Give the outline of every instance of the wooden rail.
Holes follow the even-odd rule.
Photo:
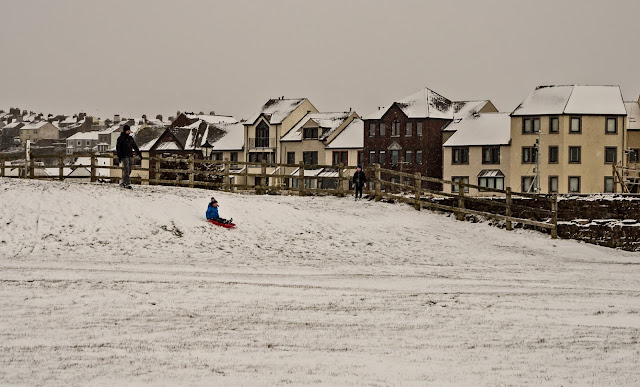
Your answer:
[[[344,196],[348,191],[355,166],[341,165],[314,165],[220,160],[203,160],[190,157],[143,157],[142,161],[148,162],[148,167],[133,166],[131,181],[140,184],[166,185],[218,189],[229,191],[235,190],[252,191],[260,194],[286,192],[300,195],[325,194]],[[513,222],[549,229],[552,237],[557,238],[557,196],[514,192],[508,187],[503,190],[423,176],[419,173],[409,173],[381,168],[379,164],[365,168],[369,179],[369,189],[365,191],[378,202],[384,198],[411,204],[418,210],[425,208],[453,212],[458,220],[463,220],[467,214],[505,221],[507,230],[512,230]],[[29,163],[24,163],[18,177],[37,179],[52,179],[83,178],[92,181],[102,180],[119,181],[119,176],[98,176],[98,170],[120,170],[119,165],[97,165],[97,159],[116,159],[112,154],[84,154],[61,155],[57,154],[32,156]],[[55,159],[59,170],[57,176],[36,176],[39,160]],[[465,187],[475,188],[483,192],[490,192],[504,197],[504,202],[495,198],[471,197],[465,193]],[[513,210],[530,211],[550,221],[545,222],[513,216]],[[88,168],[90,175],[85,177],[64,176],[64,168]],[[532,203],[547,204],[549,209],[512,203],[514,197],[532,199]],[[332,170],[332,176],[305,176],[305,170]],[[91,159],[88,164],[64,165],[64,160],[85,157]],[[6,176],[6,161],[20,159],[16,157],[0,157],[0,177]],[[480,211],[467,207],[473,203],[496,209]],[[435,183],[443,186],[443,191],[425,187],[425,183]],[[452,200],[455,205],[442,204],[432,201],[439,198]],[[331,188],[318,187],[321,180],[332,182]],[[444,187],[457,186],[457,192],[445,192]],[[259,184],[249,184],[250,177],[259,178]],[[382,178],[398,178],[399,183]],[[167,178],[167,174],[176,174],[175,178]]]

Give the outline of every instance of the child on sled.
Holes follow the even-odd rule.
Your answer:
[[[225,224],[231,224],[233,220],[233,217],[228,220],[224,219],[219,216],[218,207],[218,201],[213,197],[212,197],[207,209],[206,214],[206,218],[209,220],[213,220],[220,223]]]

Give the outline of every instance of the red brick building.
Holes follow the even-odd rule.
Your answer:
[[[498,112],[490,101],[468,101],[454,102],[429,89],[425,88],[407,97],[392,103],[389,107],[383,108],[368,116],[364,117],[365,128],[364,133],[364,145],[363,164],[368,165],[379,163],[384,168],[410,173],[420,172],[422,175],[441,179],[443,175],[443,148],[445,128],[456,119],[482,112]]]

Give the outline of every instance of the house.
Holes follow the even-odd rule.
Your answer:
[[[511,114],[511,155],[510,186],[525,192],[556,193],[592,193],[613,192],[620,189],[614,185],[613,166],[623,159],[627,118],[627,114],[619,86],[571,85],[538,86]]]
[[[68,155],[78,153],[94,152],[98,151],[98,140],[100,132],[95,131],[93,132],[79,132],[71,136],[66,139],[66,154]]]
[[[357,162],[357,154],[349,160],[349,151],[341,149],[328,150],[327,146],[333,142],[348,126],[353,121],[360,118],[355,112],[349,111],[347,112],[308,113],[280,139],[282,154],[286,158],[282,163],[291,164],[302,163],[306,165],[337,165],[342,164],[355,166]],[[321,175],[326,178],[319,180],[320,189],[337,184],[338,171],[333,167],[330,171],[325,168],[313,168],[304,172],[305,175],[312,174],[312,176]],[[292,176],[292,187],[297,189],[298,185],[297,177],[300,169],[292,166],[284,169],[285,174]],[[315,188],[315,179],[305,179],[305,188]],[[285,186],[289,186],[289,178],[282,182]],[[323,181],[327,184],[322,185]]]
[[[288,99],[282,98],[271,99],[266,103],[244,123],[244,147],[247,161],[257,163],[249,168],[249,173],[261,173],[261,167],[257,164],[263,161],[274,163],[286,163],[286,153],[282,152],[281,137],[287,133],[309,113],[319,113],[307,98]],[[275,182],[268,180],[263,182],[261,177],[257,176],[253,178],[255,185],[269,185]],[[268,168],[268,173],[274,173],[276,168]]]
[[[36,142],[39,140],[54,140],[59,138],[59,128],[52,124],[46,121],[41,121],[37,122],[29,122],[20,128],[20,140],[22,144],[25,144],[28,139],[32,142]]]
[[[640,192],[640,97],[637,101],[625,102],[625,106],[627,113],[626,128],[627,130],[625,138],[626,142],[623,159],[621,165],[629,167],[627,173],[621,172],[621,176],[624,180],[630,192],[635,193]]]
[[[7,124],[0,130],[2,134],[0,138],[0,150],[6,150],[12,147],[19,146],[21,145],[20,136],[20,129],[25,126],[25,123],[21,121],[15,121]]]
[[[506,188],[505,184],[508,180],[510,165],[510,129],[511,121],[509,113],[482,113],[452,122],[449,129],[453,133],[443,146],[444,153],[443,172],[443,179],[454,182],[459,181],[485,187],[503,190]],[[495,195],[491,192],[479,192],[474,188],[465,187],[464,192],[473,195]],[[454,193],[458,192],[459,187],[455,185],[443,188],[447,191]]]
[[[371,165],[378,163],[383,168],[397,170],[407,173],[419,172],[424,176],[441,179],[443,175],[443,164],[442,147],[445,136],[443,131],[456,117],[457,112],[463,115],[475,112],[493,112],[497,111],[490,101],[460,102],[454,102],[425,87],[416,93],[394,102],[387,108],[381,108],[364,118],[365,131],[364,138],[364,163]],[[432,188],[437,189],[439,185],[429,184]],[[392,176],[391,180],[399,180]],[[450,133],[445,137],[451,137]]]

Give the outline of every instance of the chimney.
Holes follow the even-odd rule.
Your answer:
[[[158,115],[157,114],[156,119],[162,122],[163,121],[163,117],[162,115]]]
[[[120,122],[120,116],[119,114],[115,114],[114,117],[114,123],[116,123]]]
[[[215,115],[215,111],[211,110],[213,111],[210,111],[209,115]]]

